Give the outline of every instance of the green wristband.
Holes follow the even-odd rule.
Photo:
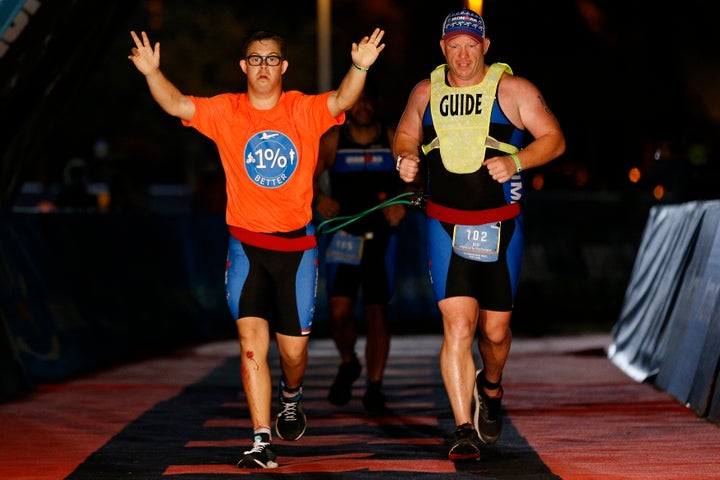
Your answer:
[[[515,163],[516,167],[516,173],[520,173],[522,171],[522,167],[518,156],[515,154],[511,154],[510,156],[512,157]]]
[[[354,63],[352,64],[354,68],[362,72],[366,72],[370,69],[369,68],[363,67],[360,66]]]

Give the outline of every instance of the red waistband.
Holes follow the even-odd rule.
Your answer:
[[[237,240],[250,245],[271,250],[288,252],[308,250],[313,248],[318,244],[315,235],[308,235],[295,238],[286,238],[271,234],[255,232],[236,226],[228,226],[231,235]]]
[[[426,205],[426,214],[432,218],[448,223],[459,225],[482,225],[488,223],[506,220],[516,217],[520,214],[520,205],[516,202],[505,205],[497,208],[474,211],[456,209],[439,205],[428,199]]]

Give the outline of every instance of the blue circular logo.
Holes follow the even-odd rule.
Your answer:
[[[278,188],[287,182],[296,170],[298,158],[297,149],[289,137],[281,132],[267,130],[256,134],[250,138],[246,145],[244,154],[246,171],[250,179],[258,185],[267,188]]]

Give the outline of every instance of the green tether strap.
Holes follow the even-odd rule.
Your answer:
[[[401,204],[416,206],[422,206],[423,195],[418,192],[406,192],[396,196],[358,214],[335,217],[324,221],[319,224],[316,230],[318,235],[324,234],[328,234],[340,229],[349,224],[376,210],[392,205]],[[335,226],[329,229],[328,225],[335,222],[342,222]],[[412,196],[416,197],[412,199],[406,199]]]

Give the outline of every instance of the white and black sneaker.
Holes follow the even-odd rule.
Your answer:
[[[254,440],[253,447],[249,450],[244,452],[244,456],[237,464],[237,468],[275,468],[279,466],[276,460],[276,453],[273,446],[270,442],[269,434],[259,433],[254,436]]]

